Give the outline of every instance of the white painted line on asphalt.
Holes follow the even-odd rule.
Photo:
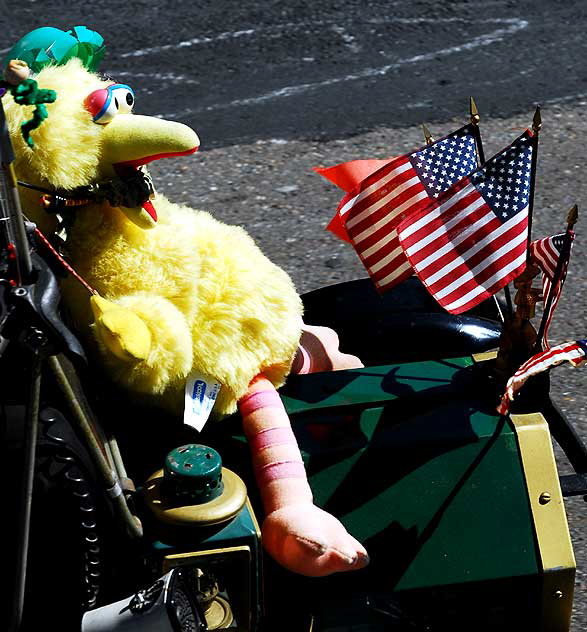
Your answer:
[[[120,55],[122,58],[143,56],[153,54],[164,51],[204,44],[231,39],[236,39],[245,36],[250,36],[256,34],[256,29],[247,29],[238,31],[220,33],[211,37],[196,37],[189,40],[182,41],[171,44],[162,45],[129,51]]]
[[[438,57],[447,56],[493,44],[513,35],[519,31],[527,28],[528,22],[520,18],[496,18],[476,21],[483,24],[491,23],[505,25],[490,32],[475,37],[465,43],[409,57],[387,65],[375,68],[366,68],[356,73],[335,77],[321,81],[288,86],[253,97],[234,100],[228,103],[221,103],[194,109],[187,109],[180,112],[168,113],[162,116],[172,118],[179,118],[202,111],[212,111],[259,104],[276,99],[294,96],[339,84],[385,75],[406,65],[432,60]],[[449,18],[445,20],[433,20],[425,18],[414,18],[414,21],[425,22],[423,21],[438,22],[445,21],[454,22],[460,18]]]
[[[178,42],[129,51],[121,54],[120,57],[125,58],[151,55],[178,48],[182,48],[191,47],[247,37],[260,36],[264,38],[280,39],[286,32],[301,29],[306,29],[317,26],[326,28],[330,26],[330,23],[319,21],[302,21],[297,23],[286,23],[234,31],[229,31],[210,36],[200,36]]]
[[[223,32],[215,35],[195,37],[190,39],[170,44],[159,45],[151,47],[129,51],[121,54],[120,57],[124,58],[150,55],[178,48],[191,47],[246,37],[258,36],[262,38],[280,39],[287,32],[303,29],[307,30],[313,27],[319,27],[322,29],[332,28],[334,25],[330,22],[318,20],[316,21],[303,21],[292,23],[291,22],[234,31]]]
[[[200,85],[200,81],[188,77],[184,75],[178,75],[174,73],[151,73],[122,71],[114,71],[108,70],[101,73],[107,77],[111,77],[115,78],[129,76],[127,77],[140,78],[145,78],[157,81],[165,81],[177,84],[181,84]]]
[[[331,30],[340,35],[347,44],[353,43],[356,39],[347,28],[336,23],[321,20],[311,21],[291,22],[234,31],[221,32],[215,35],[194,37],[188,40],[133,50],[120,54],[121,58],[145,56],[179,48],[191,47],[246,37],[257,37],[261,38],[268,37],[274,39],[283,37],[287,32],[301,29],[306,30],[318,27]],[[480,24],[524,23],[520,28],[525,28],[528,23],[520,18],[490,18],[472,21],[466,18],[453,17],[449,18],[427,18],[423,17],[411,18],[391,17],[393,18],[373,18],[365,20],[368,24],[382,25],[387,24],[434,24],[447,23]]]

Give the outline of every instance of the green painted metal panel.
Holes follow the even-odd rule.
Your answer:
[[[462,369],[473,365],[472,359],[468,357],[446,360],[419,362],[313,374],[301,376],[291,376],[287,383],[280,391],[287,410],[291,414],[314,410],[343,406],[372,405],[377,402],[391,401],[422,393],[441,392],[446,396],[452,392],[463,390],[458,378],[462,376]]]
[[[478,367],[468,358],[438,362],[426,362],[362,369],[346,372],[309,376],[289,382],[283,393],[305,460],[317,503],[340,518],[352,534],[365,544],[372,559],[366,571],[367,583],[398,591],[536,575],[538,568],[533,526],[518,449],[511,425],[494,412],[494,401],[487,398],[487,385]]]

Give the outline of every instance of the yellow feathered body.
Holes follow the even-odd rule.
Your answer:
[[[116,358],[91,334],[92,322],[88,293],[70,279],[64,286],[64,300],[81,335],[95,346],[113,379],[133,391],[153,395],[166,406],[179,410],[183,403],[183,391],[186,378],[193,370],[209,375],[223,385],[214,411],[220,415],[235,411],[236,400],[244,394],[251,379],[262,370],[276,386],[284,382],[299,342],[302,309],[300,300],[288,275],[266,258],[243,229],[216,221],[209,213],[174,204],[161,195],[152,200],[159,218],[154,228],[146,231],[131,222],[123,211],[104,202],[89,204],[78,209],[66,243],[73,266],[104,298],[131,310],[143,320],[150,331],[152,344],[147,359],[130,363]],[[45,187],[74,188],[103,180],[112,168],[103,161],[101,126],[95,124],[83,105],[84,97],[92,90],[103,87],[106,83],[73,60],[63,67],[43,69],[38,77],[39,87],[55,89],[59,95],[55,103],[48,105],[49,117],[32,136],[36,146],[31,151],[20,139],[18,124],[30,116],[30,109],[14,105],[8,96],[4,101],[17,157],[15,168],[20,179]],[[24,192],[23,205],[25,213],[46,230],[51,221],[38,205],[38,193]]]

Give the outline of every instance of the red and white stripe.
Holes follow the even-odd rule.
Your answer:
[[[434,297],[447,311],[457,314],[470,309],[495,293],[523,271],[526,258],[528,211],[527,206],[502,224],[469,179],[465,178],[451,188],[450,196],[441,196],[439,204],[431,205],[400,224],[398,230],[400,242],[412,267]]]
[[[512,400],[527,380],[531,377],[566,361],[570,362],[574,366],[578,366],[586,360],[584,348],[575,341],[563,343],[535,355],[524,363],[507,382],[506,390],[496,411],[503,415],[507,414]]]
[[[384,292],[414,273],[403,252],[398,239],[397,226],[403,219],[428,204],[430,200],[424,186],[414,169],[408,157],[402,156],[392,161],[363,181],[358,191],[354,191],[343,199],[337,211],[344,217],[348,214],[346,228],[354,247],[378,289]]]
[[[542,286],[543,304],[545,308],[550,294],[553,289],[553,282],[558,261],[561,254],[554,245],[552,237],[547,237],[530,243],[530,249],[531,256],[538,265],[542,272]],[[548,334],[553,315],[559,301],[562,292],[563,278],[554,289],[554,293],[548,314],[546,314],[546,321],[543,336],[543,343],[545,350],[550,347],[548,340]],[[564,270],[562,275],[566,276],[566,270]]]
[[[552,319],[562,293],[562,288],[565,282],[572,244],[575,236],[573,231],[569,229],[568,233],[543,238],[530,243],[530,253],[533,261],[542,270],[542,291],[545,310],[548,306],[548,312],[542,315],[546,320],[543,335],[543,345],[545,349],[551,348],[548,339],[548,334]],[[557,284],[553,285],[559,258],[563,255],[553,242],[556,237],[563,237],[563,252],[565,240],[570,240],[570,244],[567,243],[568,249],[566,260],[562,262],[562,266]],[[553,294],[550,305],[547,304],[551,293]]]
[[[554,278],[555,273],[560,253],[553,243],[553,236],[531,241],[530,248],[531,257],[537,264],[545,275],[551,280]]]

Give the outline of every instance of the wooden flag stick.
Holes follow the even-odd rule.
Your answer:
[[[541,320],[535,344],[534,353],[542,352],[542,342],[548,319],[548,315],[555,297],[558,285],[561,280],[564,270],[565,262],[568,262],[573,239],[572,235],[572,231],[578,219],[578,207],[576,204],[568,211],[566,231],[563,242],[548,295],[546,298]]]

